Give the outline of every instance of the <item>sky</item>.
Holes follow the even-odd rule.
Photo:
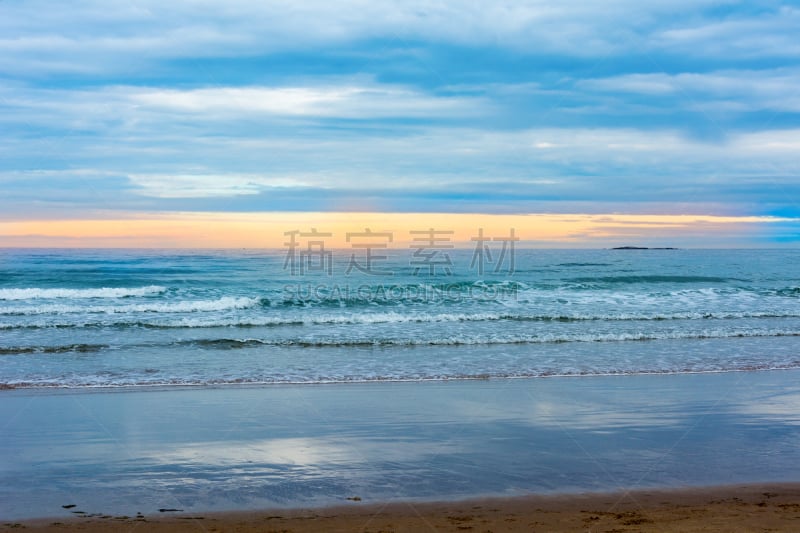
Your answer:
[[[396,1],[94,1],[57,2],[0,0],[0,245],[202,245],[203,234],[222,224],[272,224],[277,243],[284,213],[302,213],[324,225],[318,213],[373,213],[358,225],[380,223],[382,213],[407,214],[416,221],[437,212],[458,227],[501,221],[510,227],[519,215],[546,214],[551,226],[563,220],[594,220],[590,227],[567,227],[556,233],[534,226],[521,228],[527,240],[557,243],[764,245],[798,245],[800,235],[800,3],[685,0],[529,1],[478,0]],[[617,228],[632,228],[630,217],[674,216],[675,224],[649,224],[651,231],[602,233],[612,218]],[[159,231],[149,227],[158,220],[180,223]],[[254,225],[253,236],[236,244],[259,244]]]

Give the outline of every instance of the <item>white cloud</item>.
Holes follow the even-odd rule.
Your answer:
[[[32,124],[76,130],[95,129],[104,130],[110,127],[132,131],[147,125],[168,126],[174,115],[181,115],[181,121],[195,120],[199,123],[216,120],[250,120],[258,116],[291,117],[313,119],[363,119],[412,118],[422,119],[475,118],[489,113],[493,107],[484,97],[440,96],[396,85],[362,84],[345,83],[340,85],[277,87],[223,87],[185,90],[124,86],[71,90],[38,89],[21,86],[0,89],[0,122]]]
[[[34,144],[13,139],[0,141],[0,155],[30,158],[41,156],[62,161],[69,168],[45,173],[7,172],[0,174],[0,181],[21,183],[30,178],[56,180],[61,176],[127,176],[139,194],[158,198],[225,197],[254,195],[271,188],[368,189],[422,191],[439,189],[466,190],[481,185],[495,191],[494,183],[564,184],[601,180],[635,182],[645,197],[660,186],[651,180],[666,175],[674,182],[692,182],[703,176],[722,176],[731,187],[739,180],[759,176],[777,183],[794,183],[800,168],[800,129],[731,134],[720,143],[700,143],[676,130],[644,131],[633,128],[544,128],[515,131],[486,131],[474,128],[436,127],[407,129],[403,134],[331,135],[323,131],[312,133],[282,129],[271,135],[224,136],[214,121],[190,138],[172,130],[169,116],[158,121],[136,126],[119,137],[112,131],[86,144],[80,137],[59,139],[50,155],[45,144]]]
[[[497,46],[525,53],[602,57],[638,50],[674,49],[700,42],[707,46],[691,47],[693,54],[746,49],[752,54],[797,55],[799,47],[795,38],[797,13],[790,9],[749,20],[713,23],[702,16],[702,8],[720,3],[714,0],[692,1],[688,0],[639,2],[634,0],[610,0],[606,2],[566,1],[559,3],[543,0],[516,1],[506,0],[445,1],[399,0],[372,2],[365,0],[338,1],[308,0],[301,2],[231,0],[227,2],[139,0],[135,3],[114,1],[88,1],[60,4],[36,0],[22,3],[0,2],[0,71],[20,73],[40,73],[50,65],[69,63],[75,71],[126,72],[133,66],[170,58],[251,56],[290,50],[307,50],[384,38],[399,46],[420,41],[471,46]],[[672,29],[661,30],[665,18]],[[673,21],[683,17],[684,25]]]
[[[800,57],[800,41],[796,38],[800,31],[800,10],[789,6],[783,6],[773,11],[765,10],[754,16],[734,16],[724,19],[703,20],[681,27],[662,30],[655,34],[649,45],[654,49],[658,49],[731,59],[741,59],[761,57]]]
[[[691,108],[705,109],[714,108],[736,112],[766,110],[800,112],[800,70],[793,68],[779,68],[763,70],[726,70],[704,73],[690,73],[670,74],[662,73],[640,74],[628,74],[608,78],[583,80],[577,84],[582,89],[611,92],[633,93],[657,97],[667,95],[673,95],[679,98],[692,101]]]
[[[243,175],[232,173],[224,174],[131,174],[127,176],[135,187],[138,194],[159,198],[221,198],[246,195],[254,195],[271,188],[301,188],[309,186],[305,181],[291,178],[254,175]]]
[[[134,90],[129,96],[130,102],[150,108],[209,114],[220,112],[231,114],[263,113],[268,114],[352,118],[418,117],[433,117],[474,115],[484,103],[478,98],[438,97],[399,87],[387,86],[329,86],[325,87],[257,87],[180,90]]]
[[[675,93],[677,89],[674,77],[663,73],[657,73],[655,74],[628,74],[610,78],[598,79],[590,79],[577,82],[580,87],[592,90],[611,91],[619,91],[655,95]]]

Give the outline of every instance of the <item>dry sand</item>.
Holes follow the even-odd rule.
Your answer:
[[[734,532],[767,531],[800,532],[800,484],[770,484],[608,494],[545,496],[475,500],[452,503],[414,503],[372,504],[352,502],[345,506],[308,510],[278,510],[235,513],[177,514],[141,517],[79,517],[74,515],[64,518],[0,524],[0,531],[18,531],[23,528],[36,531],[130,532],[135,531],[178,532],[356,532],[446,531],[461,532],[583,531],[600,532],[649,531],[670,532],[719,531]]]

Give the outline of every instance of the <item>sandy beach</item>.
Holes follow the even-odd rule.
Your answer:
[[[401,503],[360,505],[356,502],[346,506],[306,510],[269,510],[237,513],[179,513],[175,516],[110,516],[79,516],[2,524],[0,531],[16,531],[22,528],[45,532],[68,531],[102,532],[127,531],[184,532],[199,531],[217,532],[234,531],[243,533],[261,531],[300,532],[328,531],[332,532],[473,531],[480,532],[565,531],[617,532],[630,531],[688,532],[699,531],[796,531],[800,513],[800,483],[717,487],[663,491],[637,491],[625,493],[569,495],[470,500],[453,503]]]
[[[147,530],[393,531],[434,529],[487,531],[528,530],[534,525],[543,530],[690,530],[711,525],[719,530],[785,529],[800,514],[797,484],[799,457],[796,371],[663,376],[641,376],[347,385],[79,391],[3,390],[0,414],[7,425],[0,444],[0,523],[55,528],[71,527],[92,531],[147,525]]]

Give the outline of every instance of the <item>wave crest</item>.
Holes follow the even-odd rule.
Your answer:
[[[113,298],[138,297],[160,294],[167,291],[166,287],[153,285],[136,288],[101,288],[79,289],[57,288],[14,288],[0,289],[0,300],[60,299]]]

